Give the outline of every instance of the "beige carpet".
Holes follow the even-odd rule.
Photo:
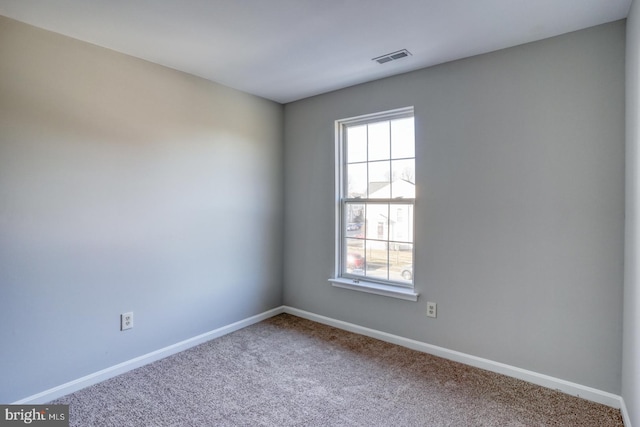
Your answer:
[[[61,398],[53,402],[70,404],[71,426],[379,426],[623,426],[620,411],[507,377],[330,327],[289,315],[280,315],[270,319]]]

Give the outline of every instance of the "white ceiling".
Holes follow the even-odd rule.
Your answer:
[[[202,77],[237,89],[283,103],[361,83],[449,61],[537,40],[624,18],[628,12],[632,0],[136,0],[0,0],[0,14],[39,27]],[[408,49],[412,56],[382,65],[370,59],[399,49]]]

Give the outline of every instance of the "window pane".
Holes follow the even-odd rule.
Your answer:
[[[391,280],[408,283],[413,283],[413,248],[411,244],[396,244],[390,243],[389,260],[389,279]]]
[[[365,228],[365,206],[361,204],[346,203],[344,207],[344,221],[345,227],[343,235],[348,238],[364,238]]]
[[[345,258],[343,261],[343,268],[345,272],[350,274],[365,275],[365,240],[352,239],[346,238]]]
[[[369,167],[369,172],[368,179],[369,177],[368,190],[369,198],[390,198],[390,179],[391,173],[389,161],[380,161],[378,162],[372,162],[368,163]]]
[[[390,157],[390,130],[388,121],[384,121],[368,125],[368,160],[371,161],[389,159]]]
[[[366,237],[369,239],[387,240],[388,236],[388,218],[389,204],[368,204],[366,208]]]
[[[351,164],[347,165],[347,198],[366,198],[367,188],[367,163],[359,163],[355,164]]]
[[[414,139],[415,141],[414,128],[414,117],[409,118],[399,119],[391,122],[392,148],[392,158],[396,159],[399,158],[415,157],[415,147]]]
[[[347,127],[347,162],[350,163],[367,161],[367,125],[363,125],[359,126]]]
[[[370,277],[381,279],[388,280],[388,271],[389,273],[387,254],[387,243],[378,241],[366,240],[366,257],[367,261],[366,268],[366,275]]]
[[[399,110],[337,121],[342,130],[338,154],[340,171],[339,193],[341,218],[337,234],[342,240],[340,246],[340,274],[398,286],[413,286],[413,267],[415,176],[414,119],[405,115],[412,114],[413,108]]]
[[[413,205],[398,205],[394,204],[390,206],[390,221],[389,240],[396,242],[413,242]]]
[[[409,159],[405,160],[396,160],[392,161],[392,191],[391,198],[415,198],[415,163],[414,159]]]

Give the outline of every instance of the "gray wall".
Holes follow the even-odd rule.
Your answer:
[[[622,376],[622,394],[633,426],[640,426],[640,273],[639,251],[640,231],[638,224],[640,212],[640,178],[637,171],[640,166],[640,122],[640,4],[634,0],[627,21],[626,62],[626,180],[625,280],[624,301],[624,336]]]
[[[306,99],[285,106],[285,304],[305,310],[616,393],[621,392],[624,193],[624,20],[550,39],[455,62]],[[335,288],[327,282],[334,270],[334,120],[409,105],[415,106],[417,158],[416,288],[422,295],[417,303]],[[438,319],[426,318],[426,301],[438,302]]]
[[[282,304],[282,106],[181,73],[0,17],[0,325],[0,402],[10,402],[272,308]],[[135,326],[131,331],[119,332],[119,313],[134,310]]]

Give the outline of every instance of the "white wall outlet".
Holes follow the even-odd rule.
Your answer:
[[[121,314],[121,331],[122,331],[133,328],[133,312],[129,312]]]
[[[437,316],[437,304],[434,302],[427,302],[427,316],[429,317],[436,318]]]

